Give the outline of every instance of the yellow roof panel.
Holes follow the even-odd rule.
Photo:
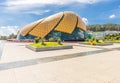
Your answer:
[[[78,17],[78,22],[77,27],[82,30],[85,31],[86,31],[86,27],[84,23],[81,18]]]
[[[35,26],[43,20],[42,18],[41,20],[39,20],[27,25],[23,28],[20,30],[21,35],[26,36]]]
[[[77,15],[76,17],[75,13],[71,12],[64,12],[64,16],[60,23],[58,25],[55,29],[57,31],[63,32],[71,34],[75,28],[76,27],[77,19]]]
[[[34,36],[38,36],[43,38],[44,37],[49,33],[51,32],[49,31],[52,31],[59,22],[61,19],[63,15],[63,12],[59,13],[48,17],[45,19],[43,20],[45,21],[43,21],[37,25],[34,29],[33,29],[28,33]]]

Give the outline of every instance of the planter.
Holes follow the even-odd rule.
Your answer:
[[[110,42],[113,43],[120,43],[120,42]]]
[[[95,46],[104,46],[113,45],[113,43],[108,43],[104,44],[95,44]]]
[[[62,46],[50,47],[44,47],[40,48],[29,46],[31,45],[26,45],[26,49],[27,48],[33,51],[37,52],[44,51],[48,51],[57,50],[68,49],[72,49],[74,47],[72,45]]]
[[[120,43],[120,41],[109,41],[107,42],[114,43]]]

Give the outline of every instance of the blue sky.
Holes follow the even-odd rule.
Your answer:
[[[27,24],[31,23],[32,22],[40,19],[51,15],[62,11],[72,11],[78,14],[83,20],[86,24],[86,25],[95,24],[99,24],[114,23],[119,24],[120,22],[120,0],[0,0],[0,35],[7,35],[11,33],[16,33],[17,31],[18,30]],[[6,31],[7,29],[7,33]]]

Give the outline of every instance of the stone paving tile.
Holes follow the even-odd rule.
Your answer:
[[[31,72],[33,71],[30,71],[27,67],[26,69],[24,68],[25,69],[19,68],[21,69],[15,69],[15,74],[17,82],[18,83],[39,83],[38,79],[36,79],[35,75]]]
[[[13,69],[9,69],[11,70],[0,71],[0,83],[17,83],[16,77],[15,73]]]
[[[110,83],[120,83],[120,78],[116,78],[118,79],[115,79],[109,82]]]
[[[90,48],[84,47],[74,46],[75,48],[71,50],[62,50],[57,52],[59,53],[56,53],[57,51],[42,52],[36,53],[24,48],[24,44],[13,44],[10,43],[6,44],[3,54],[5,56],[2,56],[0,64],[0,83],[118,83],[120,82],[119,77],[120,79],[120,66],[119,68],[120,62],[120,51],[118,50],[109,50],[99,51],[102,50],[104,49],[94,48]],[[60,53],[67,54],[72,53],[76,53],[79,52],[83,52],[83,53],[87,52],[88,56],[89,55],[93,55],[91,56],[78,57],[78,55],[73,55],[61,57],[60,54]],[[116,44],[114,46],[118,48],[120,45]],[[16,51],[14,51],[14,49],[12,47],[16,48]],[[88,50],[89,51],[91,51],[91,54],[89,54]],[[11,49],[9,50],[6,49],[10,48],[11,45]],[[97,51],[97,53],[94,53],[94,51]],[[113,47],[109,46],[111,47],[109,48],[115,48]],[[5,50],[8,50],[6,52],[5,51]],[[40,59],[43,58],[45,59]]]
[[[102,83],[104,82],[98,79],[92,78],[91,75],[95,72],[93,71],[88,71],[88,69],[85,69],[84,64],[83,65],[77,62],[73,60],[72,60],[73,62],[71,63],[70,64],[71,60],[70,61],[68,59],[67,61],[65,60],[63,61],[52,62],[48,63],[42,64],[31,66],[30,66],[26,69],[30,69],[30,71],[32,71],[32,69],[35,76],[36,78],[37,76],[37,80],[38,78],[40,83],[42,82],[45,83],[87,83],[89,81],[93,83]],[[79,64],[82,66],[78,67]]]

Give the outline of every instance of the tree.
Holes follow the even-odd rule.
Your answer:
[[[16,38],[18,36],[13,33],[8,36],[9,39]]]
[[[98,24],[94,24],[92,25],[88,25],[87,28],[88,30],[93,31],[103,31],[107,30],[112,31],[120,31],[120,24],[100,24],[102,25]]]

